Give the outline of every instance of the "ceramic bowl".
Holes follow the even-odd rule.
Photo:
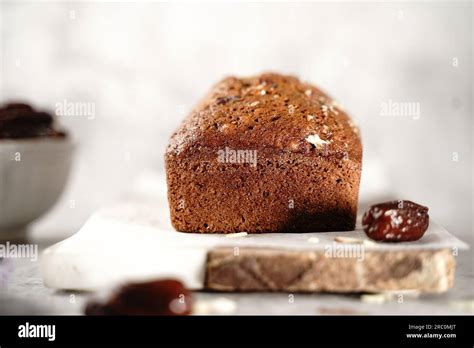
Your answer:
[[[22,233],[26,231],[26,226],[47,212],[56,202],[65,188],[72,164],[74,145],[70,139],[66,138],[55,139],[51,138],[34,138],[30,139],[0,139],[0,239],[20,238]]]

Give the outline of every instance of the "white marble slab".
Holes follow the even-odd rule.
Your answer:
[[[251,247],[299,250],[323,250],[334,242],[335,237],[342,236],[368,240],[363,231],[359,228],[354,231],[346,232],[275,234],[265,234],[230,237],[225,235],[210,235],[192,234],[176,232],[170,224],[166,199],[163,195],[148,197],[135,195],[127,198],[94,214],[75,235],[46,249],[41,258],[41,272],[46,286],[59,289],[92,290],[110,286],[129,280],[139,280],[156,277],[178,277],[191,289],[203,289],[204,269],[207,251],[216,247]],[[395,244],[369,243],[364,245],[365,250],[393,251],[398,250],[420,250],[449,248],[466,249],[468,246],[431,220],[429,229],[420,241]],[[318,241],[314,243],[315,236]]]

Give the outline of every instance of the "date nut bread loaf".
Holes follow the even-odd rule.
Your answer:
[[[171,137],[165,156],[169,204],[172,224],[177,231],[203,233],[266,232],[308,232],[353,230],[355,225],[361,169],[362,149],[358,130],[338,104],[315,86],[300,81],[294,77],[271,73],[247,78],[228,77],[219,82],[191,113]]]

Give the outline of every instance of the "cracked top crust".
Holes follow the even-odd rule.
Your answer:
[[[295,77],[273,73],[266,73],[246,78],[228,77],[216,84],[209,93],[194,109],[172,136],[167,151],[168,155],[183,155],[189,151],[229,147],[236,149],[271,149],[276,151],[301,153],[310,155],[317,154],[333,155],[340,159],[349,159],[356,162],[361,162],[362,150],[358,129],[339,104],[315,86],[302,82]]]

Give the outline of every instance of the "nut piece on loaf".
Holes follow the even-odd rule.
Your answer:
[[[219,82],[191,113],[172,136],[165,155],[171,221],[176,230],[184,232],[213,233],[231,233],[243,231],[250,233],[271,232],[305,232],[353,230],[355,226],[362,157],[361,141],[357,129],[339,105],[319,89],[294,77],[270,73],[266,73],[255,77],[241,78],[230,77]]]

